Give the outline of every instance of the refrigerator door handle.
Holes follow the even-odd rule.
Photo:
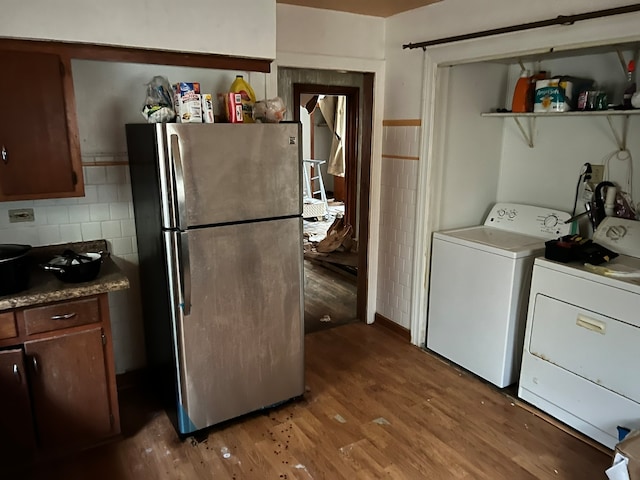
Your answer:
[[[181,266],[180,271],[182,290],[183,305],[182,305],[184,317],[190,315],[191,311],[191,272],[189,247],[188,232],[180,232],[180,254],[179,265]]]
[[[184,223],[187,217],[186,206],[186,200],[184,182],[184,174],[178,135],[172,133],[171,138],[171,147],[173,162],[174,184],[177,206],[177,225],[180,230],[184,230]]]

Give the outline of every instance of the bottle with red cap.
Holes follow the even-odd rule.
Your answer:
[[[635,68],[635,64],[634,60],[629,60],[627,68],[627,80],[625,89],[623,95],[623,99],[622,103],[623,109],[632,109],[633,107],[631,100],[632,96],[636,91],[636,83],[634,79]]]

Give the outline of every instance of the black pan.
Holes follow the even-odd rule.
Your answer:
[[[6,295],[19,292],[28,288],[30,276],[30,259],[28,254],[32,247],[30,245],[8,244],[0,244],[0,295]]]
[[[80,254],[67,249],[63,254],[54,258],[45,264],[41,265],[42,268],[53,273],[58,279],[64,282],[74,283],[78,283],[90,281],[94,279],[98,276],[102,262],[102,252],[93,252]]]

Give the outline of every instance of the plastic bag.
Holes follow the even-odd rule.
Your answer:
[[[636,212],[634,204],[630,194],[619,190],[616,194],[614,208],[614,215],[617,217],[629,219],[634,220],[636,219]]]
[[[171,85],[166,77],[158,76],[154,76],[146,86],[147,91],[145,101],[142,110],[142,114],[148,123],[162,123],[171,122],[175,120],[176,115],[174,107],[173,96]]]
[[[253,116],[256,122],[265,123],[278,123],[284,119],[284,115],[286,111],[286,108],[283,101],[280,97],[276,97],[268,100],[262,100],[255,103]]]

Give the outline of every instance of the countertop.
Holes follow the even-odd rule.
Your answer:
[[[66,249],[71,249],[79,253],[93,252],[108,252],[106,239],[97,241],[71,243],[39,247],[34,247],[29,253],[31,260],[31,270],[29,288],[20,292],[0,297],[0,311],[4,310],[36,305],[110,292],[129,288],[129,281],[108,253],[103,256],[103,260],[98,277],[92,281],[80,283],[66,283],[59,280],[50,272],[44,271],[39,265],[48,261]]]

